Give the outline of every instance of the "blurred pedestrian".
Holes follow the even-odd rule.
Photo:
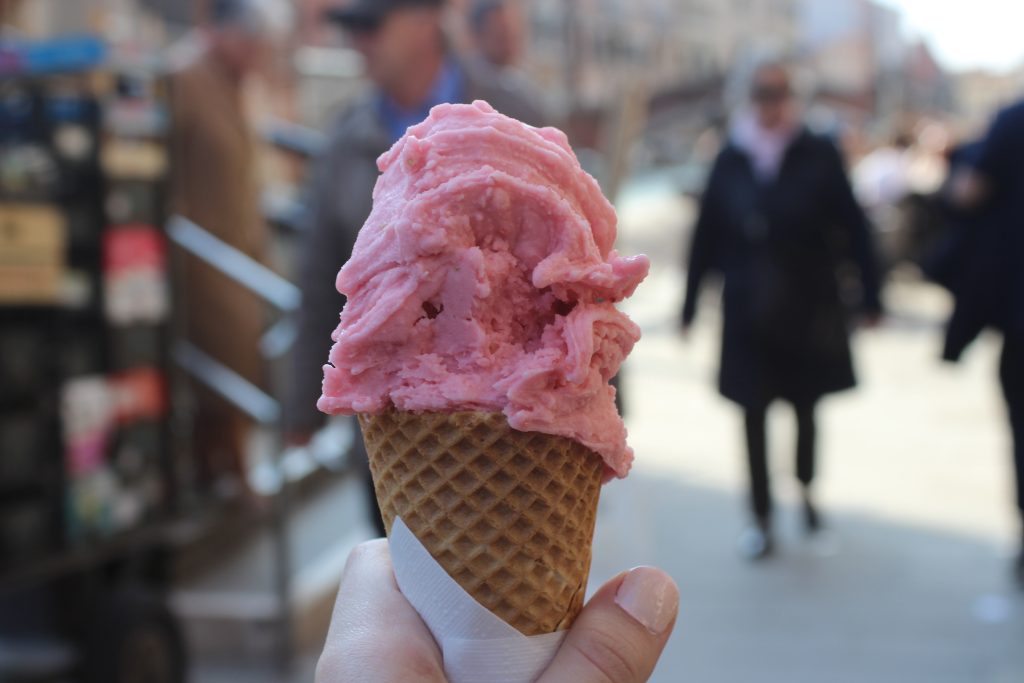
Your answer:
[[[469,22],[476,50],[480,60],[489,67],[500,71],[517,67],[522,56],[525,33],[524,20],[519,0],[475,0],[470,8]]]
[[[24,0],[0,0],[0,28],[4,31],[5,35],[15,34],[19,29],[25,4]]]
[[[171,76],[173,203],[176,211],[250,258],[260,261],[265,259],[267,230],[261,215],[254,136],[243,103],[243,90],[248,80],[262,71],[270,59],[275,40],[289,29],[289,7],[280,0],[215,0],[210,7],[210,25],[203,30],[200,49]],[[257,346],[264,324],[264,309],[258,297],[197,258],[187,256],[183,281],[186,337],[201,350],[255,385],[263,385],[265,367]],[[198,388],[194,441],[202,483],[209,485],[233,479],[245,488],[247,479],[245,452],[251,422],[245,415],[209,390]]]
[[[475,0],[469,5],[468,24],[470,29],[472,52],[464,61],[469,78],[476,82],[493,84],[501,89],[514,92],[524,100],[523,108],[528,109],[537,121],[548,118],[543,115],[542,98],[534,83],[520,67],[526,36],[525,20],[521,0]]]
[[[864,213],[855,200],[839,151],[830,140],[811,133],[803,124],[787,66],[772,61],[757,68],[750,88],[751,107],[737,116],[728,139],[715,162],[702,201],[690,251],[686,297],[682,315],[684,330],[694,322],[701,287],[708,273],[716,270],[724,279],[720,392],[744,409],[754,525],[741,537],[740,551],[751,560],[767,557],[773,550],[771,521],[772,513],[766,443],[766,417],[769,404],[780,398],[795,408],[797,426],[796,471],[803,488],[803,513],[807,532],[817,531],[821,522],[810,493],[815,471],[817,430],[814,410],[824,395],[854,387],[855,381],[848,336],[848,309],[839,272],[844,262],[853,261],[859,270],[861,304],[870,321],[880,316],[879,279],[872,239]]]
[[[372,89],[361,99],[346,107],[329,133],[330,142],[317,167],[311,189],[312,221],[303,250],[300,282],[304,297],[295,352],[293,385],[288,407],[289,442],[305,444],[324,419],[316,410],[326,358],[344,299],[335,289],[336,272],[350,258],[355,239],[371,210],[372,192],[378,176],[377,159],[413,125],[425,119],[433,105],[449,102],[468,102],[483,98],[503,113],[534,125],[541,125],[541,116],[524,95],[501,80],[480,79],[449,51],[442,27],[443,0],[354,0],[329,11],[328,18],[341,26],[364,58]],[[372,516],[380,534],[384,535],[378,511]],[[371,500],[372,485],[366,468]],[[358,454],[365,464],[365,451]]]
[[[1000,112],[983,140],[977,145],[963,149],[954,163],[960,162],[950,184],[950,193],[955,204],[966,213],[959,216],[962,227],[955,247],[945,250],[951,260],[941,268],[956,298],[954,313],[948,325],[944,356],[948,360],[956,360],[984,328],[989,327],[1002,331],[1004,339],[999,372],[1012,432],[1018,506],[1022,524],[1020,552],[1014,563],[1015,579],[1024,589],[1024,164],[1024,105],[1023,101]]]

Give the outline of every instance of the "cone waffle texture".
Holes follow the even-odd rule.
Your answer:
[[[398,515],[446,571],[481,604],[526,635],[536,635],[568,628],[582,607],[591,558],[591,547],[603,471],[602,458],[574,440],[545,434],[512,430],[503,414],[476,412],[438,413],[392,412],[359,416],[369,455],[378,500],[388,532]]]

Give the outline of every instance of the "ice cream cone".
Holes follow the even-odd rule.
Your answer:
[[[359,417],[370,458],[377,496],[388,532],[398,515],[440,564],[473,598],[527,636],[567,629],[582,608],[590,565],[592,540],[604,466],[602,458],[574,440],[553,435],[512,430],[503,414],[478,412],[420,413],[395,411]]]

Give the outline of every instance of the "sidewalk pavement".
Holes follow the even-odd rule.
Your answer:
[[[797,512],[792,417],[783,405],[774,410],[770,425],[773,487],[778,505],[779,546],[776,558],[760,565],[747,565],[736,556],[735,540],[746,520],[746,477],[739,412],[714,392],[719,322],[711,295],[688,342],[675,330],[683,279],[674,259],[679,236],[664,232],[660,248],[656,232],[627,231],[622,252],[633,253],[635,243],[664,256],[627,308],[646,333],[625,368],[627,422],[638,461],[630,477],[606,486],[598,518],[592,587],[632,565],[655,564],[667,570],[681,585],[682,609],[678,625],[652,681],[699,683],[1021,683],[1024,679],[1024,596],[1012,588],[1007,571],[1018,532],[1014,515],[1009,444],[996,379],[999,339],[984,338],[959,367],[944,366],[937,360],[947,300],[940,291],[919,283],[896,283],[887,294],[892,315],[883,328],[858,334],[855,348],[862,388],[826,401],[820,415],[820,476],[815,488],[828,530],[815,540],[803,537]]]

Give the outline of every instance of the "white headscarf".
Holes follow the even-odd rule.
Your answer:
[[[791,122],[776,129],[767,129],[761,126],[754,112],[746,109],[734,119],[730,135],[732,142],[750,158],[756,178],[761,182],[770,182],[777,177],[787,149],[800,130],[800,123]]]

